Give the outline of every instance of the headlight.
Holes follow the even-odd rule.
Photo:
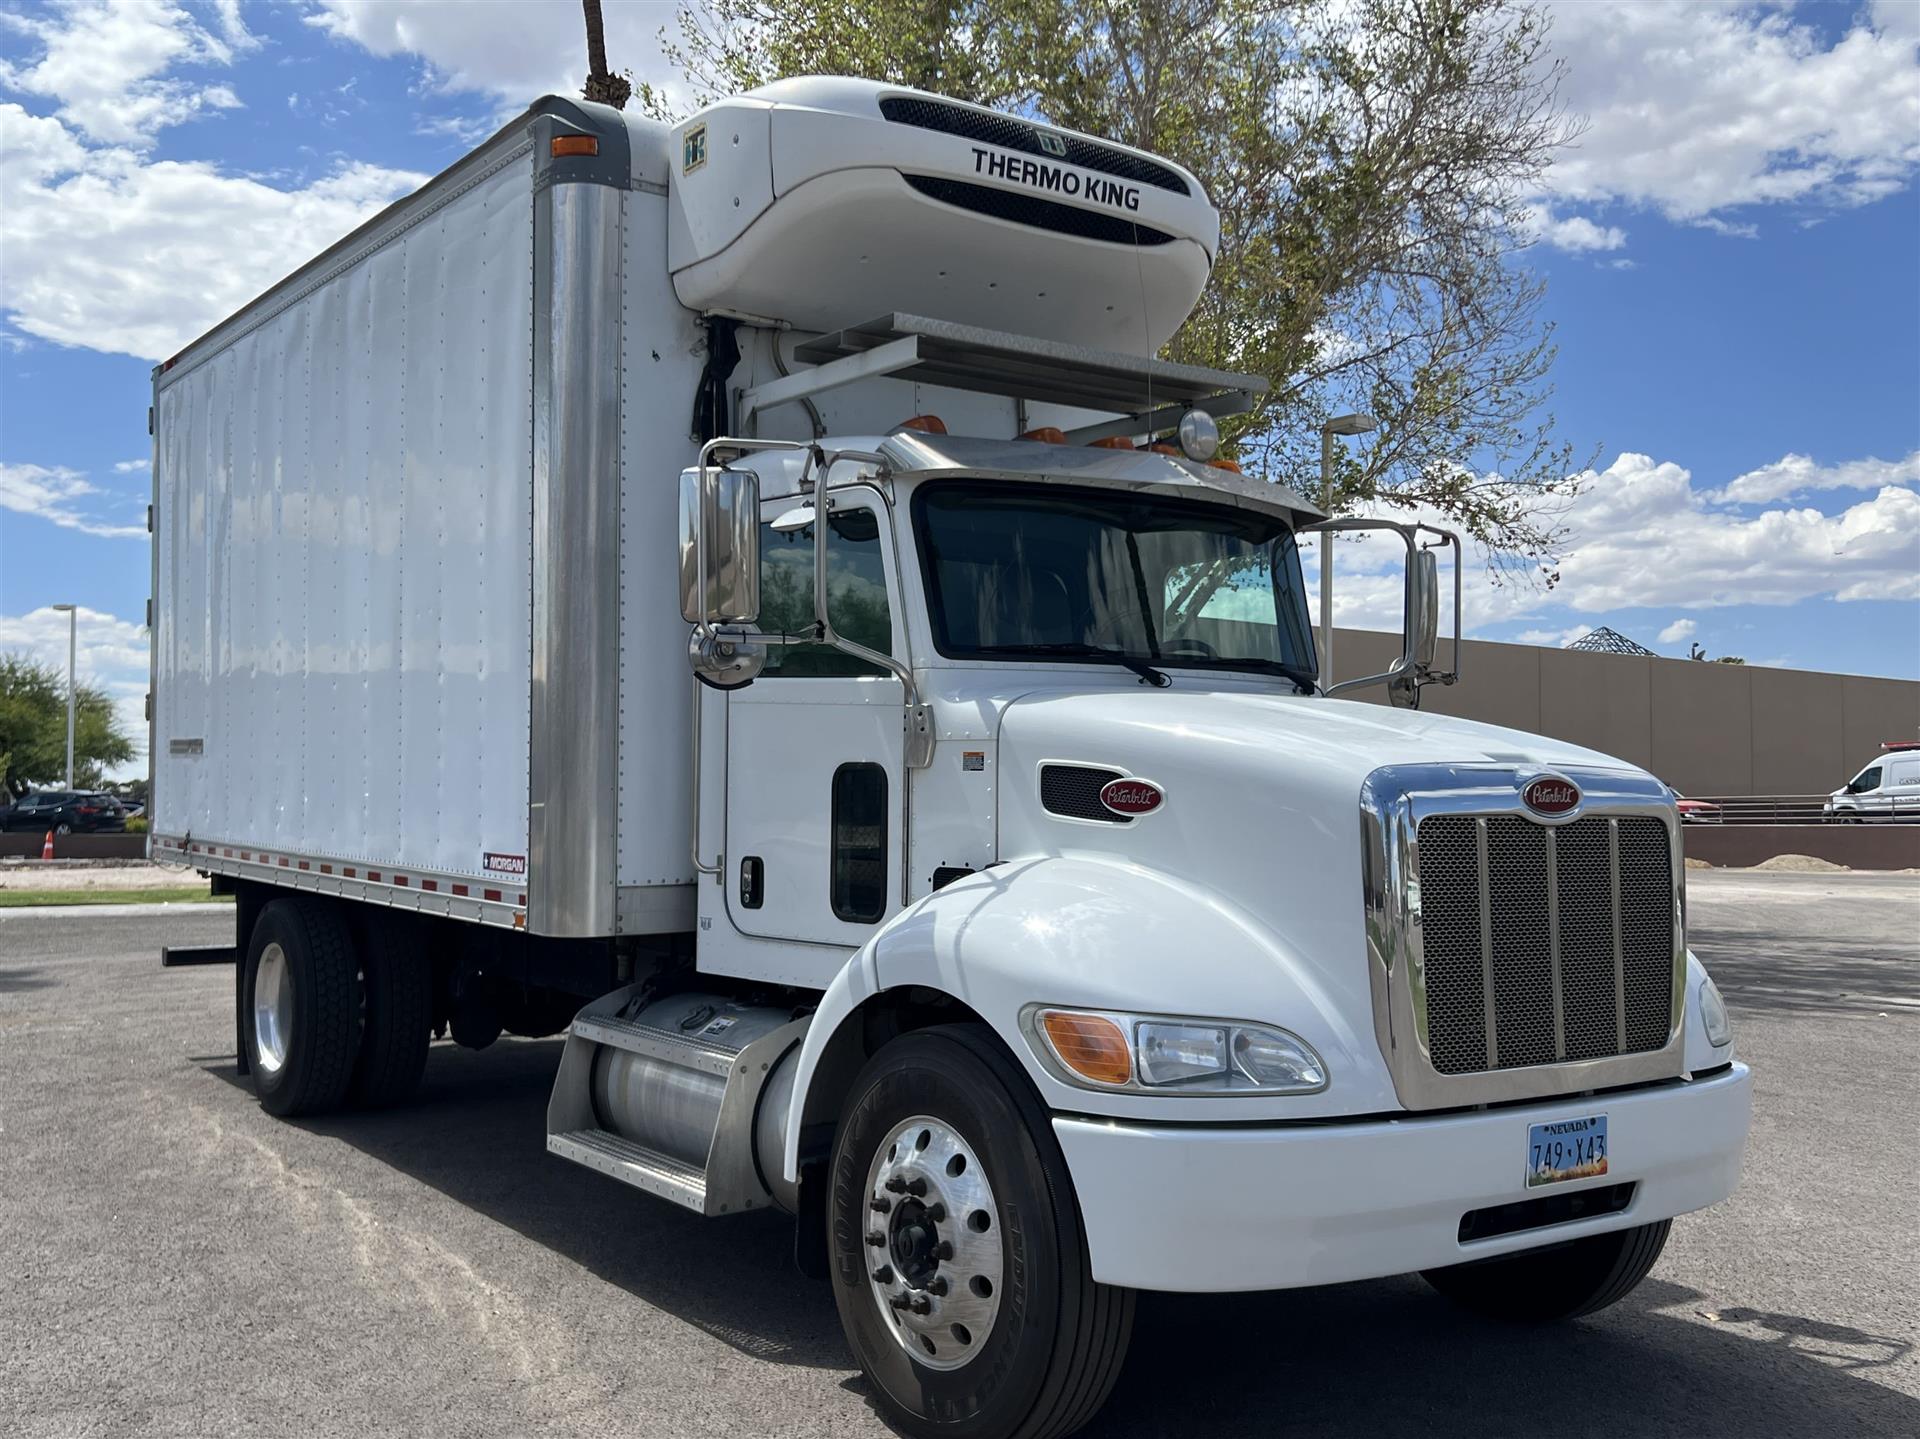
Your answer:
[[[1712,979],[1708,977],[1701,982],[1698,993],[1704,1029],[1710,1044],[1716,1049],[1725,1047],[1731,1043],[1730,1019],[1724,1001]]]
[[[1023,1028],[1042,1063],[1060,1080],[1086,1088],[1218,1095],[1305,1094],[1327,1087],[1326,1067],[1309,1044],[1283,1029],[1241,1022],[1031,1007],[1022,1016]]]

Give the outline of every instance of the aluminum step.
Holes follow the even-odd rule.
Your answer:
[[[705,1176],[699,1168],[604,1130],[582,1129],[548,1135],[548,1151],[599,1171],[632,1186],[682,1205],[698,1213],[706,1214],[707,1188]]]
[[[572,1035],[595,1044],[646,1055],[725,1079],[733,1068],[740,1050],[700,1037],[683,1035],[612,1016],[583,1014],[573,1020],[569,1030]]]

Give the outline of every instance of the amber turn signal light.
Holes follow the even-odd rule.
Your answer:
[[[564,134],[554,136],[551,141],[551,153],[554,158],[598,156],[599,151],[598,137],[587,135]]]
[[[1130,1048],[1121,1027],[1112,1020],[1101,1016],[1048,1010],[1041,1013],[1041,1024],[1050,1046],[1061,1063],[1076,1074],[1095,1083],[1119,1086],[1131,1080],[1132,1064]]]

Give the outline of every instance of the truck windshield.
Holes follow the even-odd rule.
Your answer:
[[[916,495],[915,510],[935,643],[941,654],[955,658],[1029,656],[1099,663],[1147,662],[1281,674],[1308,686],[1317,666],[1294,536],[1278,517],[1217,505],[1088,488],[980,481],[929,484]]]

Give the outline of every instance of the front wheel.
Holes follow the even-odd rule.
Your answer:
[[[1467,1309],[1490,1318],[1514,1322],[1533,1323],[1569,1319],[1597,1311],[1619,1301],[1646,1277],[1663,1251],[1671,1226],[1671,1219],[1633,1228],[1575,1239],[1564,1244],[1476,1262],[1423,1271],[1422,1276],[1436,1290]]]
[[[885,1417],[907,1434],[965,1439],[1040,1439],[1068,1434],[1090,1420],[1112,1388],[1131,1335],[1134,1293],[1094,1282],[1071,1180],[1043,1108],[1024,1074],[982,1026],[956,1024],[913,1032],[882,1047],[856,1079],[836,1135],[831,1168],[829,1235],[836,1303],[846,1336]]]

